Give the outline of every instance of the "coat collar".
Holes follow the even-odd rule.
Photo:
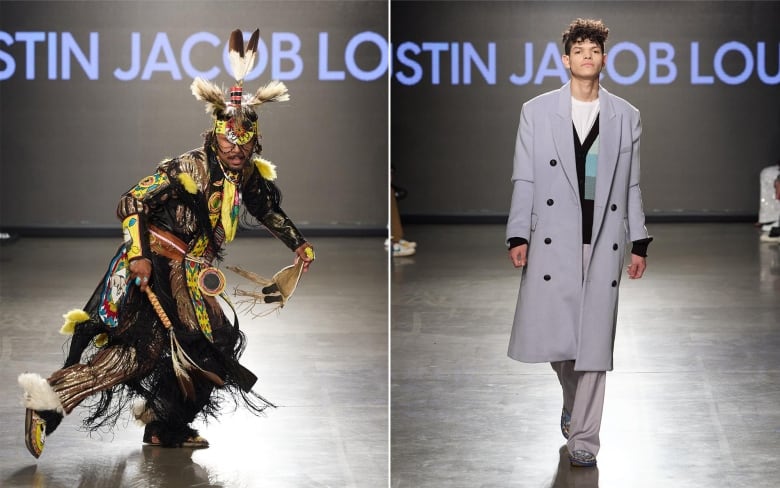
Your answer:
[[[594,209],[593,236],[594,242],[598,235],[608,201],[619,154],[620,140],[620,119],[617,115],[613,102],[612,95],[604,88],[599,86],[599,151]],[[579,190],[574,149],[574,143],[572,125],[571,81],[569,81],[559,89],[556,111],[552,116],[553,139],[558,157],[575,198],[579,203]]]
[[[568,82],[559,90],[556,110],[552,117],[552,121],[553,139],[558,157],[570,186],[575,195],[575,199],[579,202],[578,180],[577,177],[571,113],[572,109],[571,98],[571,91],[570,82]]]
[[[592,243],[596,242],[609,202],[612,184],[619,157],[619,153],[621,133],[621,119],[616,113],[612,97],[607,90],[600,88],[599,97],[600,101],[599,152],[598,160],[592,234]]]

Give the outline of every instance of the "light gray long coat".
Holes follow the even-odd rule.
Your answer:
[[[599,144],[591,251],[587,272],[583,276],[582,216],[576,167],[571,111],[571,90],[569,82],[560,89],[539,96],[523,104],[517,137],[512,178],[513,192],[506,237],[522,237],[529,241],[527,264],[522,271],[522,278],[508,353],[509,357],[524,362],[576,361],[575,369],[582,371],[612,371],[612,357],[616,325],[619,283],[622,275],[626,245],[630,242],[648,237],[640,192],[639,143],[641,124],[638,110],[622,99],[600,88]]]

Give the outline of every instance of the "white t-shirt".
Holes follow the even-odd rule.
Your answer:
[[[573,123],[581,143],[583,143],[590,131],[599,113],[600,106],[598,98],[592,101],[587,102],[577,100],[572,96],[572,117]]]

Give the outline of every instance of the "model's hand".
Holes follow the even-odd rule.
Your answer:
[[[141,291],[145,292],[147,286],[152,274],[152,264],[150,260],[146,258],[141,258],[130,261],[129,268],[130,272],[129,281],[139,286]]]
[[[297,263],[298,259],[304,260],[303,271],[306,272],[308,268],[315,258],[314,249],[308,242],[305,242],[295,250],[296,256],[295,262]]]
[[[627,269],[627,273],[630,279],[641,279],[646,268],[646,258],[631,253],[631,263]]]
[[[523,267],[528,263],[526,258],[527,254],[528,244],[521,244],[521,245],[514,247],[509,250],[509,257],[511,261],[515,268]]]

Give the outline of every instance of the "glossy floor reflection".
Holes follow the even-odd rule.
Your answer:
[[[503,226],[408,226],[406,237],[419,243],[415,257],[394,258],[391,270],[392,336],[391,487],[652,488],[706,488],[776,487],[780,475],[780,246],[759,242],[757,231],[749,224],[657,224],[649,226],[656,240],[651,246],[647,274],[641,281],[622,280],[614,372],[608,373],[598,469],[571,468],[560,448],[565,445],[558,426],[562,398],[555,374],[549,365],[529,365],[509,360],[506,353],[519,280],[503,249]]]
[[[387,285],[387,255],[379,238],[314,238],[318,260],[302,280],[293,298],[280,313],[260,318],[241,317],[241,325],[248,337],[248,347],[242,362],[260,378],[255,390],[280,406],[259,419],[242,410],[224,412],[219,421],[195,425],[212,445],[204,450],[152,448],[141,444],[142,428],[126,419],[110,433],[89,436],[79,429],[81,412],[78,407],[48,439],[42,456],[37,460],[26,451],[23,439],[24,412],[16,379],[20,372],[33,371],[45,376],[59,367],[63,358],[62,313],[82,305],[97,283],[118,243],[117,239],[26,239],[0,246],[0,324],[3,332],[0,336],[0,486],[45,488],[102,487],[271,487],[386,487],[388,478]],[[267,238],[239,238],[228,247],[226,262],[267,276],[291,262],[292,254],[277,241]],[[228,273],[229,287],[242,279]]]

